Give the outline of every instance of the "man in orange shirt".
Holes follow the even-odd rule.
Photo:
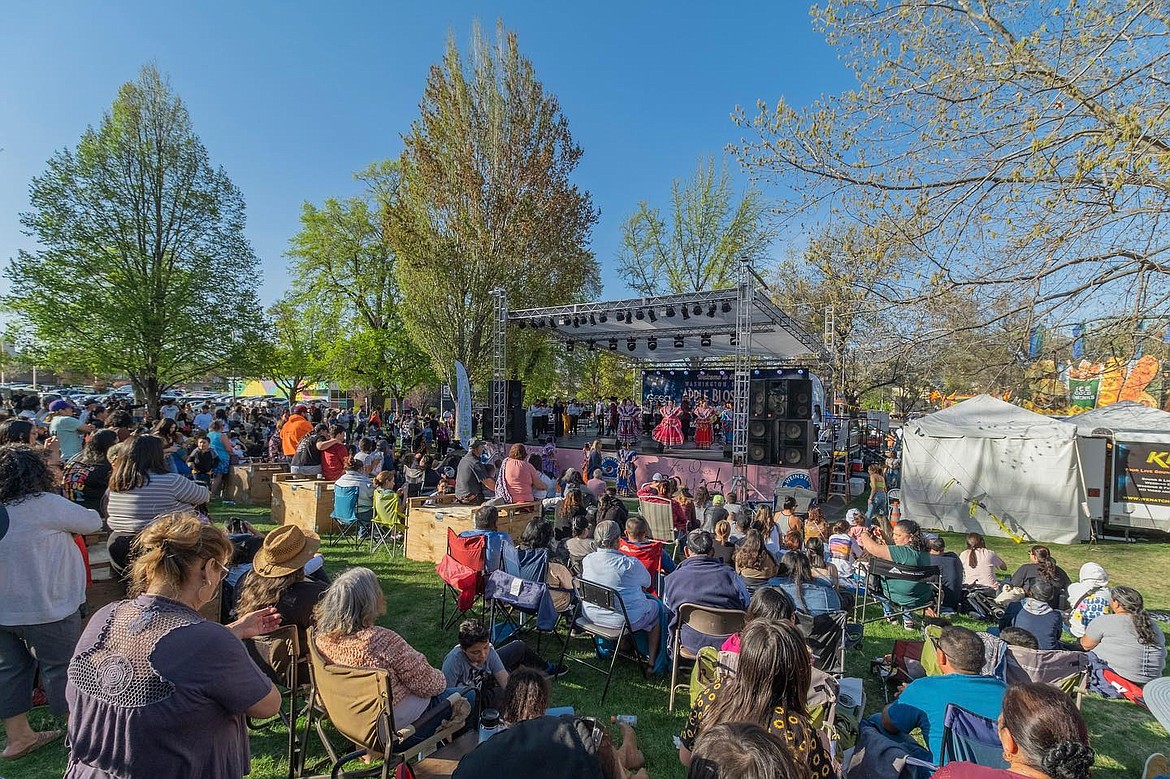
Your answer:
[[[312,429],[312,425],[304,416],[307,411],[307,406],[300,404],[295,407],[285,423],[280,429],[280,434],[283,454],[288,457],[292,457],[296,452],[298,444]]]

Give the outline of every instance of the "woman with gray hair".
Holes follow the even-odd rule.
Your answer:
[[[347,570],[335,579],[322,596],[315,609],[317,648],[329,662],[348,666],[386,669],[389,673],[393,702],[394,723],[398,729],[414,723],[434,707],[445,705],[450,710],[439,716],[430,716],[402,746],[409,746],[432,736],[442,721],[450,718],[453,704],[465,705],[464,716],[470,711],[471,692],[465,689],[448,688],[444,674],[430,665],[425,657],[394,631],[374,624],[386,611],[385,599],[376,575],[368,568],[358,567]]]
[[[630,622],[631,630],[647,632],[649,665],[656,669],[660,650],[661,628],[660,624],[661,602],[645,593],[653,585],[648,570],[638,559],[622,553],[618,548],[621,530],[616,522],[608,520],[597,523],[594,538],[598,549],[582,559],[582,579],[614,589],[620,595]],[[587,618],[596,624],[612,628],[619,628],[624,624],[623,615],[585,602],[583,608]]]

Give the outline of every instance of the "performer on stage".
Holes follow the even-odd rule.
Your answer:
[[[734,426],[734,415],[733,408],[731,403],[726,403],[719,415],[721,431],[724,441],[724,445],[729,447],[733,444]]]
[[[709,449],[714,441],[713,424],[715,412],[706,399],[702,398],[693,412],[695,428],[695,444],[697,449]]]
[[[642,409],[627,396],[620,405],[616,407],[617,422],[616,427],[616,433],[620,447],[635,449],[639,441],[639,426]]]
[[[681,408],[675,404],[670,399],[659,409],[663,419],[654,429],[652,435],[653,439],[668,449],[681,445],[684,441],[680,420]]]
[[[618,411],[619,407],[616,396],[610,396],[607,409],[608,417],[608,431],[610,435],[617,435],[619,420],[619,415]]]
[[[541,452],[542,470],[544,474],[553,478],[557,478],[557,470],[556,459],[557,447],[550,435],[547,441]]]
[[[637,453],[634,449],[622,447],[618,452],[617,456],[618,462],[616,487],[618,495],[624,497],[631,497],[635,496],[637,489],[635,460],[637,459]]]

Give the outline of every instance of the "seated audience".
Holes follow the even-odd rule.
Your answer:
[[[369,568],[355,567],[340,574],[325,591],[315,610],[317,648],[328,662],[357,667],[386,669],[389,673],[395,725],[400,728],[416,722],[426,712],[441,705],[449,710],[446,714],[429,718],[403,746],[419,742],[433,735],[443,719],[448,719],[453,712],[451,698],[456,692],[471,700],[470,691],[449,687],[443,672],[430,666],[425,656],[413,648],[396,632],[373,624],[387,610],[383,592],[375,574]]]
[[[282,620],[282,624],[294,624],[299,628],[301,647],[305,646],[305,633],[312,623],[313,611],[328,584],[306,577],[305,565],[314,559],[321,543],[315,533],[307,533],[295,525],[282,525],[268,533],[252,561],[251,571],[245,576],[238,590],[237,604],[239,613],[247,613],[261,608],[274,607]]]
[[[0,715],[8,741],[2,757],[17,760],[62,736],[61,730],[34,731],[28,719],[37,671],[55,717],[66,714],[66,671],[82,625],[82,608],[86,600],[86,567],[73,534],[95,533],[102,527],[100,514],[57,495],[55,474],[42,454],[25,443],[0,445],[0,504],[5,513],[0,521],[0,639]]]
[[[663,602],[669,613],[670,631],[680,630],[680,646],[694,654],[703,646],[719,647],[725,637],[710,637],[696,631],[688,625],[679,625],[678,614],[681,605],[689,603],[723,609],[743,609],[747,607],[749,598],[743,581],[734,570],[713,557],[713,537],[704,530],[694,530],[687,534],[683,560],[673,574],[667,577],[664,585]]]
[[[660,570],[668,574],[675,570],[676,564],[662,541],[650,538],[649,524],[640,516],[632,516],[625,522],[625,533],[618,545],[618,550],[637,559],[645,565],[652,579],[655,580]],[[656,580],[650,592],[656,592]]]
[[[709,532],[713,532],[715,524],[724,520],[732,520],[724,505],[724,499],[722,495],[716,494],[711,498],[711,502],[704,508],[700,520],[700,528]]]
[[[803,541],[803,520],[797,512],[797,500],[791,496],[786,496],[783,501],[781,510],[774,515],[773,521],[781,538],[791,532],[797,533]]]
[[[550,595],[554,607],[558,613],[564,612],[571,605],[573,589],[573,574],[566,565],[569,561],[569,554],[565,545],[554,541],[552,525],[539,516],[535,516],[526,524],[519,543],[517,553],[522,578],[536,579],[543,558],[544,566],[544,583],[548,585]]]
[[[966,535],[966,550],[963,555],[963,583],[965,587],[979,587],[998,591],[999,583],[995,570],[1007,570],[1007,565],[994,551],[987,549],[985,539],[982,534],[973,532]]]
[[[498,530],[499,512],[497,506],[485,505],[476,510],[474,518],[475,529],[463,532],[458,535],[465,538],[482,535],[486,537],[486,569],[488,573],[501,569],[514,576],[520,576],[519,558],[516,548],[509,534]]]
[[[76,503],[105,515],[106,509],[104,500],[112,470],[112,465],[108,458],[109,451],[117,442],[117,434],[110,430],[97,430],[88,436],[81,452],[63,465],[62,493]]]
[[[752,522],[751,517],[740,514],[735,518],[726,517],[729,522],[731,522],[732,528],[730,535],[731,542],[737,547],[741,544],[747,532],[752,527]],[[720,517],[721,520],[725,517]]]
[[[701,692],[690,712],[680,738],[679,758],[682,764],[689,767],[697,740],[715,725],[734,723],[752,724],[764,728],[781,739],[797,764],[805,766],[810,776],[829,777],[836,775],[832,761],[809,719],[807,699],[811,673],[808,650],[798,629],[786,623],[755,620],[743,630],[737,673],[729,679],[716,681]]]
[[[621,553],[617,548],[621,534],[619,526],[612,521],[597,523],[594,536],[598,549],[582,560],[582,578],[614,589],[621,596],[633,630],[648,632],[649,658],[651,667],[656,666],[660,641],[660,603],[645,593],[652,585],[650,574],[644,565],[634,558]],[[583,606],[584,615],[591,621],[603,626],[617,628],[623,626],[622,614],[606,610],[586,602]]]
[[[764,586],[753,594],[745,616],[744,629],[755,620],[796,624],[796,609],[788,595],[781,590]],[[739,654],[741,646],[742,631],[727,638],[721,646],[719,650]]]
[[[956,703],[976,714],[992,719],[998,718],[1006,685],[997,678],[980,675],[984,660],[984,643],[972,630],[957,626],[947,626],[935,644],[937,661],[943,675],[922,677],[909,683],[894,702],[886,705],[881,713],[873,716],[874,723],[904,744],[911,754],[933,762],[941,755],[944,715],[947,704]],[[924,751],[909,734],[920,727],[928,748]]]
[[[1004,694],[999,725],[999,735],[1003,748],[1003,758],[1008,764],[1008,769],[993,769],[966,762],[952,761],[934,774],[934,779],[1017,779],[1022,776],[1038,779],[1089,779],[1094,759],[1086,724],[1070,696],[1050,685],[1037,683],[1012,685]]]
[[[206,506],[210,496],[209,489],[169,470],[162,440],[152,435],[138,435],[111,449],[113,468],[109,483],[107,525],[111,531],[107,543],[112,569],[121,575],[128,567],[133,539],[160,515],[186,511]]]
[[[605,494],[608,487],[606,482],[602,476],[602,471],[599,469],[595,469],[590,473],[590,477],[585,484],[586,488],[599,502]]]
[[[495,483],[482,459],[484,440],[477,438],[473,438],[465,455],[459,460],[456,473],[455,496],[459,503],[474,505],[482,503],[485,497],[489,497],[494,493]],[[421,488],[421,473],[418,481]]]
[[[819,507],[810,507],[807,518],[804,522],[804,526],[803,531],[806,542],[814,538],[824,541],[828,539],[830,533],[829,526],[825,518],[823,510]]]
[[[838,580],[851,579],[854,574],[854,564],[864,553],[860,546],[849,533],[849,524],[842,520],[834,524],[828,542],[829,555],[830,561],[838,571]]]
[[[1167,655],[1165,635],[1154,623],[1144,608],[1144,601],[1139,591],[1127,586],[1112,587],[1110,607],[1111,612],[1098,616],[1089,624],[1080,640],[1080,645],[1122,678],[1137,685],[1144,685],[1162,675]]]
[[[695,742],[686,779],[805,779],[808,775],[804,766],[796,761],[792,752],[779,738],[758,725],[743,723],[716,724],[706,730]]]
[[[501,708],[504,701],[504,691],[508,686],[511,673],[522,667],[535,668],[554,678],[558,678],[566,673],[566,668],[544,660],[527,646],[523,640],[513,640],[496,649],[489,641],[489,631],[483,624],[473,620],[466,620],[459,625],[458,644],[450,650],[443,661],[442,672],[449,688],[473,687],[483,695],[483,707]]]
[[[503,483],[508,503],[520,503],[531,502],[538,497],[542,500],[548,486],[540,473],[528,460],[527,450],[523,444],[515,443],[510,448],[507,457],[501,462],[497,479]]]
[[[647,779],[642,769],[629,774],[637,764],[631,760],[631,755],[641,755],[632,742],[624,742],[621,748],[614,748],[606,726],[596,719],[568,716],[544,716],[521,721],[496,734],[463,757],[452,775],[453,779],[546,779],[550,776],[569,779]],[[632,737],[632,730],[622,729]]]
[[[779,565],[779,574],[768,581],[768,586],[779,588],[789,595],[798,610],[810,615],[816,615],[841,609],[840,596],[828,581],[814,576],[807,556],[801,552],[788,551],[784,554]]]
[[[854,540],[859,542],[862,535],[869,534],[869,529],[863,512],[855,508],[847,509],[845,520],[849,525],[848,533]]]
[[[1037,648],[1044,650],[1060,649],[1063,629],[1063,619],[1061,613],[1048,605],[1054,594],[1053,585],[1048,580],[1038,579],[1033,583],[1030,593],[1023,599],[1007,605],[1003,619],[999,622],[1001,629],[1011,626],[1025,630],[1034,636],[1037,642]]]
[[[893,544],[887,545],[875,539],[871,533],[864,533],[859,536],[859,542],[865,551],[876,558],[907,566],[923,567],[933,565],[933,561],[927,549],[925,540],[917,523],[906,519],[894,523],[891,532]],[[896,580],[886,580],[885,589],[891,604],[898,609],[915,609],[930,604],[934,598],[933,588],[928,583]],[[903,626],[913,630],[915,622],[910,614],[903,617]],[[874,532],[884,536],[881,530],[875,527]]]
[[[77,644],[68,672],[68,687],[70,761],[65,776],[143,779],[166,776],[244,776],[251,771],[246,717],[269,718],[281,710],[281,694],[253,662],[241,641],[276,628],[280,620],[274,609],[263,609],[227,626],[202,618],[198,610],[216,598],[232,554],[232,545],[222,530],[191,513],[162,515],[136,536],[131,588],[137,597],[110,604],[94,614]]]
[[[565,538],[570,535],[574,517],[587,514],[583,493],[579,490],[571,489],[566,491],[564,497],[556,506],[554,518],[554,536],[559,540]]]
[[[826,560],[825,551],[825,545],[823,540],[819,535],[805,539],[805,551],[814,577],[822,579],[830,583],[834,589],[838,588],[839,582],[837,569]]]
[[[941,573],[943,592],[943,606],[957,612],[961,607],[963,602],[963,582],[964,574],[963,563],[954,552],[946,551],[944,538],[933,534],[926,541],[930,557],[930,564],[938,567]]]
[[[714,539],[713,555],[725,565],[734,566],[734,558],[736,547],[731,540],[731,531],[732,525],[727,519],[717,522],[713,533]]]
[[[356,517],[359,524],[365,525],[371,522],[373,517],[373,502],[375,486],[373,481],[364,471],[362,461],[350,455],[344,461],[344,472],[335,479],[335,487],[355,487],[357,490]]]
[[[1005,644],[1018,647],[1035,650],[1039,649],[1039,642],[1033,634],[1022,628],[1011,626],[1001,629],[999,637]]]
[[[596,521],[602,521],[609,520],[614,521],[623,527],[630,514],[625,504],[617,495],[616,488],[608,487],[600,499],[596,515]]]
[[[1110,613],[1110,606],[1112,598],[1108,583],[1108,574],[1102,566],[1093,562],[1087,562],[1081,566],[1078,581],[1068,586],[1068,599],[1070,606],[1069,622],[1068,627],[1073,636],[1079,638],[1083,636],[1088,625],[1098,616]]]
[[[1062,568],[1057,565],[1048,548],[1042,545],[1033,545],[1030,549],[1029,556],[1030,562],[1019,567],[1011,577],[1010,584],[1014,587],[1026,590],[1030,589],[1032,582],[1038,579],[1047,579],[1056,586],[1056,601],[1048,603],[1056,610],[1066,611],[1068,607],[1066,594],[1071,583],[1069,576]]]
[[[582,513],[574,517],[572,527],[572,537],[565,541],[565,547],[569,555],[569,569],[575,575],[581,575],[581,565],[584,558],[593,552],[597,551],[597,545],[593,538],[595,524],[587,514]],[[624,521],[620,524],[624,525]]]
[[[778,571],[775,559],[765,547],[763,537],[759,530],[753,528],[747,531],[742,542],[738,548],[734,559],[736,571],[742,576],[748,586],[761,586],[776,575]]]
[[[551,692],[547,676],[531,668],[519,667],[508,678],[499,708],[501,720],[505,727],[511,727],[521,722],[536,719],[544,716],[550,705]]]

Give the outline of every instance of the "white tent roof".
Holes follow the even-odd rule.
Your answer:
[[[984,393],[969,399],[949,408],[932,413],[909,424],[908,429],[935,438],[1046,438],[1071,439],[1075,433],[1067,424],[1024,409]]]
[[[1133,401],[1122,401],[1067,418],[1067,422],[1075,427],[1078,433],[1083,436],[1092,436],[1097,430],[1108,431],[1120,437],[1141,436],[1143,440],[1170,441],[1170,413],[1149,407]]]

